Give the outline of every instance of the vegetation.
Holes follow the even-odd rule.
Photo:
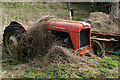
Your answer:
[[[48,67],[42,68],[38,66],[37,67],[33,66],[26,66],[24,67],[25,69],[22,75],[15,77],[24,78],[102,78],[117,78],[118,76],[118,56],[114,55],[105,55],[107,56],[103,58],[99,58],[102,60],[98,63],[100,64],[96,64],[87,70],[83,67],[80,65],[68,64],[70,65],[62,64],[58,66],[60,67]],[[4,28],[8,25],[11,20],[13,20],[17,21],[21,23],[26,27],[32,23],[29,21],[33,21],[40,18],[41,17],[47,15],[57,16],[59,18],[64,19],[68,19],[68,14],[67,7],[66,3],[43,3],[35,2],[37,3],[26,2],[22,3],[20,2],[16,3],[8,2],[4,2],[2,3],[3,11],[2,15],[3,14],[2,18],[3,28]],[[88,18],[91,11],[100,11],[99,7],[97,5],[95,8],[91,8],[90,4],[80,4],[82,5],[76,4],[71,4],[71,8],[75,9],[74,10],[74,14],[73,19],[77,21],[84,20]],[[13,75],[9,74],[15,66],[17,66],[23,64],[25,65],[29,63],[28,61],[23,61],[25,62],[18,60],[13,60],[6,55],[4,51],[3,50],[2,66],[3,72],[6,72],[3,75],[3,77],[13,77],[11,76]],[[89,57],[89,63],[93,61],[95,59],[93,59]],[[80,71],[81,67],[83,70]]]
[[[81,64],[75,65],[77,64],[60,64],[59,67],[53,66],[46,67],[42,67],[42,68],[38,66],[37,67],[31,66],[27,67],[27,66],[24,67],[25,69],[23,73],[24,73],[24,74],[20,76],[16,76],[16,77],[23,78],[102,78],[100,77],[105,78],[117,78],[118,76],[118,56],[114,55],[106,55],[106,57],[102,58],[100,58],[101,61],[97,64],[93,65],[91,69],[91,66],[89,69],[85,69]],[[22,64],[26,64],[30,62],[24,62],[24,63],[18,60],[11,60],[9,59],[10,61],[3,61],[3,72],[6,71],[8,72],[13,71],[15,71],[11,69],[13,68],[14,70],[14,66],[16,66]],[[7,74],[4,74],[4,77],[10,77],[13,75],[5,73]],[[87,63],[91,63],[94,59],[93,59],[89,57],[89,62]],[[3,58],[3,60],[7,59],[5,58]],[[80,70],[81,68],[81,72]]]
[[[40,18],[40,17],[48,15],[54,16],[58,16],[57,17],[62,19],[66,19],[68,18],[67,15],[68,17],[67,9],[67,5],[66,7],[65,3],[55,3],[57,4],[52,3],[48,3],[46,4],[37,2],[37,3],[26,2],[22,3],[23,2],[16,2],[18,3],[14,2],[12,2],[8,3],[4,2],[2,3],[3,11],[3,16],[2,20],[3,24],[4,27],[8,25],[11,20],[13,20],[17,21],[21,23],[25,26],[27,27],[29,25],[30,21],[33,21]]]
[[[2,18],[2,22],[4,27],[8,25],[11,20],[19,21],[21,23],[25,26],[27,27],[30,24],[27,24],[31,21],[38,19],[43,16],[48,15],[55,16],[62,19],[69,19],[67,6],[66,3],[43,3],[35,2],[37,3],[27,2],[23,2],[25,3],[19,2],[2,2],[3,11],[2,12],[3,16]],[[85,4],[86,3],[82,4],[71,4],[71,8],[75,11],[74,12],[73,20],[78,20],[76,21],[83,20],[89,17],[89,14],[91,11],[100,11],[100,7],[99,6],[95,6],[96,8],[96,10],[92,7],[91,6],[90,4]]]

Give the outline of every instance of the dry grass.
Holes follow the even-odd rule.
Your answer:
[[[85,56],[79,56],[79,57],[75,55],[76,53],[70,49],[67,49],[56,44],[49,43],[52,45],[48,46],[49,42],[52,42],[51,36],[50,34],[48,35],[49,32],[44,29],[44,27],[45,23],[40,23],[42,22],[37,21],[34,26],[29,31],[25,36],[25,37],[22,38],[26,38],[26,35],[27,35],[27,40],[25,39],[22,39],[24,43],[29,43],[28,45],[25,44],[23,44],[23,48],[25,48],[25,45],[26,45],[26,48],[30,48],[30,52],[29,51],[25,50],[30,54],[31,52],[32,58],[28,58],[26,59],[30,62],[25,63],[18,60],[11,60],[9,56],[3,54],[3,57],[5,57],[3,63],[3,68],[2,77],[5,78],[9,78],[7,77],[14,78],[19,78],[17,77],[24,78],[69,78],[83,78],[104,77],[111,77],[109,78],[117,77],[118,71],[118,67],[116,67],[118,57],[115,61],[113,57],[107,57],[104,59],[96,57],[92,57],[84,55]],[[57,3],[55,4],[51,3],[47,3],[47,5],[45,5],[42,3],[3,3],[3,27],[7,26],[10,21],[13,20],[21,22],[26,28],[27,26],[32,24],[30,23],[42,16],[47,15],[54,15],[60,18],[64,19],[68,19],[66,6],[65,5],[64,3]],[[109,65],[113,65],[112,69],[108,70]],[[106,62],[101,65],[101,62],[104,60]],[[114,60],[110,62],[109,58]],[[41,56],[41,54],[44,55],[46,54],[46,56]],[[51,39],[48,41],[49,37]],[[105,68],[106,64],[108,64],[107,67],[106,66]],[[31,41],[30,44],[29,41],[30,41]],[[108,60],[105,59],[108,58]],[[43,46],[40,45],[42,44]],[[65,57],[68,56],[67,58]],[[5,60],[8,59],[10,60]],[[63,7],[64,5],[64,9]],[[62,53],[62,57],[61,55]]]
[[[112,21],[112,20],[109,19],[110,16],[104,13],[100,12],[93,12],[92,14],[91,12],[89,19],[86,21],[89,22],[91,24],[92,30],[93,31],[101,33],[112,34],[119,34],[118,29],[118,24],[117,23]]]

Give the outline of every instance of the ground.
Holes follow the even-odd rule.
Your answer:
[[[43,67],[41,68],[38,63],[37,65],[35,62],[37,61],[24,61],[11,59],[10,57],[5,54],[4,47],[3,48],[3,56],[1,62],[3,63],[2,66],[2,70],[3,70],[1,75],[3,78],[7,77],[15,78],[13,77],[22,78],[92,78],[90,77],[95,78],[97,77],[102,78],[117,78],[118,76],[118,56],[114,55],[106,55],[106,57],[102,58],[95,58],[95,59],[89,56],[82,56],[83,62],[80,63],[82,64],[65,64],[57,65],[51,64],[52,66]],[[45,15],[49,15],[56,16],[59,18],[64,19],[69,19],[67,10],[67,6],[66,3],[38,3],[40,2],[34,3],[31,2],[27,3],[28,2],[22,3],[8,3],[4,2],[3,4],[2,2],[2,15],[3,13],[2,20],[2,30],[9,24],[11,20],[14,20],[19,22],[27,28],[27,26],[30,26],[33,21]],[[77,21],[82,20],[84,20],[88,18],[91,10],[92,11],[99,11],[99,9],[97,10],[95,8],[95,10],[90,7],[90,5],[86,4],[80,4],[82,5],[75,4],[71,4],[71,8],[75,9],[73,19]],[[2,43],[0,43],[0,46],[2,46]],[[97,5],[96,7],[99,8]],[[3,35],[3,30],[2,33]]]

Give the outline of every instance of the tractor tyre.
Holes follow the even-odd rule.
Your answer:
[[[92,52],[93,54],[99,57],[104,57],[105,52],[104,51],[101,44],[97,41],[93,40],[91,42],[91,46]]]
[[[19,46],[20,46],[20,42],[18,41],[20,41],[20,37],[17,36],[22,35],[23,31],[24,32],[26,31],[24,29],[19,27],[20,26],[16,26],[10,25],[11,26],[7,26],[4,31],[3,37],[3,41],[6,53],[10,56],[12,57],[10,58],[20,59],[24,57],[26,56],[25,53],[23,57],[23,53],[21,58],[21,56],[20,56],[22,51]],[[21,51],[19,52],[18,53],[19,50]]]

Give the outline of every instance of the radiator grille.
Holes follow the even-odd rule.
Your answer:
[[[80,48],[85,47],[89,47],[90,45],[90,29],[84,29],[80,31]]]

